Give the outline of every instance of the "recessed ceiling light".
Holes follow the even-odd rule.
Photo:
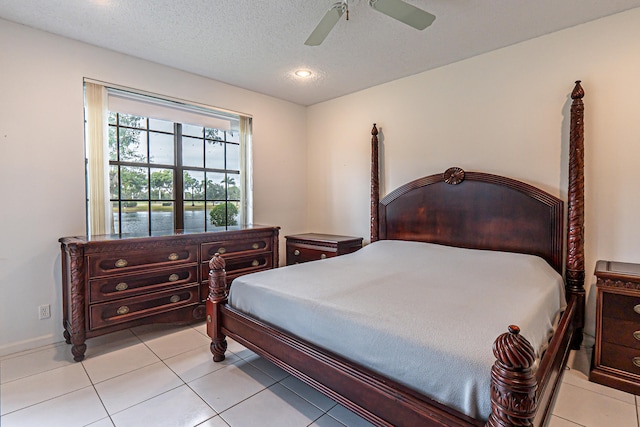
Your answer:
[[[305,78],[309,77],[313,74],[312,73],[310,70],[304,69],[298,69],[300,70],[296,70],[294,74],[298,77]]]

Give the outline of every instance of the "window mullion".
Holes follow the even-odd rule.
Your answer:
[[[149,123],[149,119],[148,117],[145,119],[146,123],[146,147],[147,179],[147,199],[148,223],[148,231],[150,236],[153,229],[152,226],[152,198],[151,171],[151,155]]]
[[[184,184],[183,173],[184,175],[182,160],[182,125],[179,123],[174,123],[174,142],[176,170],[174,177],[174,187],[175,209],[175,229],[184,230],[184,199],[183,201],[184,190],[183,186]]]

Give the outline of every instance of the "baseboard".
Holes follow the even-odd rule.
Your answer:
[[[52,334],[45,335],[18,342],[0,346],[0,357],[3,358],[17,353],[26,352],[48,346],[59,344],[61,341],[59,336]]]

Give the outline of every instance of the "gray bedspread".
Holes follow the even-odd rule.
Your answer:
[[[535,349],[544,348],[558,314],[565,306],[562,278],[542,258],[521,254],[463,249],[424,243],[386,240],[373,243],[352,254],[243,276],[234,280],[229,297],[231,306],[314,344],[330,350],[475,418],[486,419],[490,412],[490,369],[495,360],[492,354],[492,342],[512,324],[520,326],[522,335],[530,341]]]

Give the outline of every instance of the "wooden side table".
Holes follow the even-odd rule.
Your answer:
[[[312,233],[301,234],[285,236],[286,242],[286,264],[289,265],[333,257],[354,252],[362,247],[362,242],[363,238],[359,237]]]
[[[596,333],[595,342],[590,380],[594,382],[635,394],[640,394],[640,264],[625,263],[609,261],[597,261],[595,272],[597,280]]]

